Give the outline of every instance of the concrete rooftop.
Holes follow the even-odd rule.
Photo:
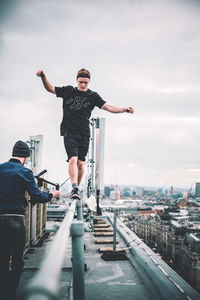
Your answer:
[[[128,260],[112,261],[106,261],[101,258],[102,254],[98,252],[100,247],[112,247],[112,244],[105,245],[97,244],[94,241],[103,237],[94,237],[94,232],[89,231],[88,223],[85,221],[85,231],[84,240],[85,248],[84,255],[87,268],[85,272],[85,288],[87,300],[98,300],[102,299],[107,300],[123,300],[143,300],[147,299],[151,300],[174,299],[172,300],[185,299],[200,299],[200,295],[191,287],[138,238],[135,236],[132,240],[132,251],[126,250]],[[44,241],[42,246],[32,248],[25,256],[25,264],[18,291],[19,294],[27,285],[40,267],[41,262],[52,243],[55,234],[52,231]],[[66,255],[65,261],[61,272],[59,284],[60,288],[59,293],[60,300],[69,299],[69,292],[71,285],[72,268],[71,261],[71,242],[69,242]],[[122,235],[117,232],[117,239],[119,243],[117,247],[127,248],[127,242],[122,239]],[[133,237],[128,228],[124,227],[127,234]],[[105,237],[105,239],[110,239],[110,237]]]

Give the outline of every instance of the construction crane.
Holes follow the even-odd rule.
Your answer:
[[[185,197],[185,205],[188,206],[188,202],[191,195],[193,184],[194,183],[192,183],[190,188],[188,192]]]
[[[188,207],[189,203],[189,199],[191,195],[193,184],[194,183],[192,183],[190,188],[184,199],[184,202],[180,202],[178,205],[180,207]]]

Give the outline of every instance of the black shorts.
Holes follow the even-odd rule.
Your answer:
[[[88,152],[90,137],[89,135],[85,135],[75,134],[67,132],[65,132],[64,137],[64,143],[66,152],[68,156],[68,160],[67,160],[68,162],[70,158],[74,156],[77,156],[79,160],[84,161],[85,161],[85,158]]]

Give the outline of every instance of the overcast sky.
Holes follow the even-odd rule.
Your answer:
[[[14,142],[20,139],[27,140],[30,135],[44,134],[43,168],[47,168],[49,180],[62,182],[68,177],[66,157],[62,139],[59,135],[59,128],[62,115],[62,100],[45,91],[39,78],[34,75],[40,68],[46,72],[48,80],[55,86],[76,85],[75,77],[78,70],[83,67],[89,69],[92,75],[90,88],[98,92],[108,103],[120,106],[134,105],[135,114],[112,114],[95,108],[92,115],[106,118],[105,151],[105,171],[104,184],[161,185],[190,188],[191,184],[200,180],[200,1],[168,0],[104,0],[100,1],[92,0],[79,1],[59,0],[27,1],[23,0],[12,1],[9,7],[4,0],[0,8],[0,128],[1,135],[0,144],[0,163],[9,160]]]

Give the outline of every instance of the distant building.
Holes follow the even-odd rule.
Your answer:
[[[195,184],[195,195],[196,199],[198,197],[200,197],[200,183],[199,182]]]
[[[125,186],[123,189],[124,193],[126,192],[130,192],[130,187],[129,186]]]
[[[130,197],[131,196],[131,192],[130,191],[126,191],[123,193],[123,197]]]
[[[168,219],[166,214],[160,217],[156,216],[145,215],[141,216],[135,216],[129,224],[130,229],[134,231],[138,236],[144,240],[146,244],[150,246],[155,252],[161,254],[162,258],[199,292],[200,292],[200,235],[198,227],[199,223],[199,219],[196,221],[192,221],[192,216],[173,216],[168,214]]]
[[[125,186],[123,189],[123,191],[122,196],[125,197],[130,197],[132,195],[130,187]]]
[[[110,200],[116,200],[120,199],[120,191],[118,190],[111,190],[110,193]]]
[[[169,193],[169,192],[166,188],[165,190],[165,195],[168,195]]]
[[[173,195],[174,193],[173,185],[172,187],[171,185],[170,191],[170,195]]]
[[[140,187],[136,187],[136,194],[137,196],[142,197],[144,193],[144,188]]]
[[[104,189],[104,193],[105,197],[110,197],[110,186],[105,186]]]

